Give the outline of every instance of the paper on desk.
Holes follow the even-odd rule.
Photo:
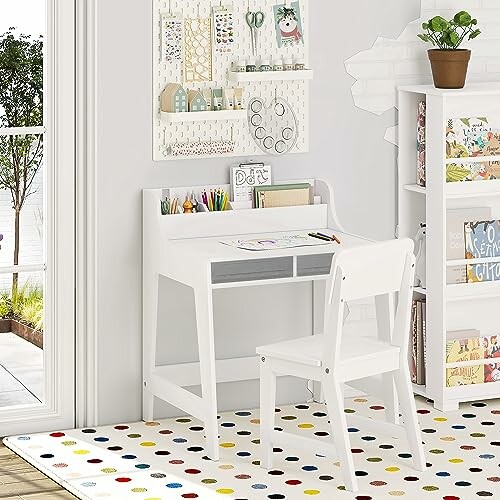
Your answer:
[[[246,240],[221,240],[220,243],[230,246],[246,250],[255,251],[263,251],[301,247],[308,246],[328,245],[332,242],[325,241],[302,234],[293,234],[271,238],[264,237]]]

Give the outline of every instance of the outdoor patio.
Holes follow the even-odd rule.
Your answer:
[[[0,333],[0,407],[14,406],[19,405],[38,403],[43,401],[44,386],[43,365],[43,350],[37,347],[12,333]]]

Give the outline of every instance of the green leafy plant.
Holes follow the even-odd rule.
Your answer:
[[[423,41],[430,43],[442,50],[457,50],[466,39],[471,40],[477,37],[481,34],[481,30],[477,28],[478,21],[471,16],[467,11],[460,11],[449,21],[440,16],[436,16],[427,22],[422,24],[422,29],[427,32],[417,36]]]
[[[43,291],[39,286],[34,286],[27,282],[21,287],[17,289],[15,294],[11,297],[10,292],[2,292],[0,295],[0,318],[16,319],[37,330],[43,331],[44,327],[44,310]]]

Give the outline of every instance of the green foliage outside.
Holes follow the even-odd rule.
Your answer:
[[[10,292],[6,291],[0,293],[0,318],[11,319],[16,319],[37,330],[43,331],[44,308],[43,291],[39,286],[33,286],[28,282],[18,289],[13,297]]]
[[[428,42],[442,50],[457,50],[465,40],[471,40],[477,37],[481,34],[481,30],[477,28],[478,21],[471,16],[467,11],[460,11],[449,21],[440,16],[436,16],[427,22],[422,24],[422,29],[426,32],[417,36],[424,42]]]
[[[33,40],[30,36],[16,33],[14,28],[10,28],[7,32],[0,36],[0,127],[10,128],[21,127],[34,127],[43,125],[43,42],[41,38]],[[33,194],[33,182],[42,165],[43,157],[43,135],[28,135],[21,136],[8,136],[0,137],[0,188],[9,192],[14,212],[14,246],[13,265],[19,265],[20,241],[20,215],[28,197]],[[12,296],[17,295],[18,275],[14,273],[12,285]]]

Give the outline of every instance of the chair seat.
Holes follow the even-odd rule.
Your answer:
[[[318,367],[322,366],[322,361],[324,350],[324,335],[314,335],[289,341],[263,346],[257,348],[257,353],[262,356]],[[342,364],[347,363],[351,364],[367,362],[371,360],[383,360],[387,356],[399,358],[400,351],[399,347],[381,341],[375,338],[361,337],[343,337],[342,342],[340,359]],[[353,365],[360,367],[363,365]]]

